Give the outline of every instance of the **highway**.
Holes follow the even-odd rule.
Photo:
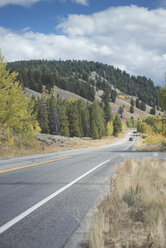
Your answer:
[[[117,166],[127,158],[139,159],[153,157],[155,158],[166,159],[166,154],[162,153],[148,153],[136,152],[135,149],[137,138],[135,134],[129,133],[125,138],[112,145],[67,151],[55,153],[32,156],[17,158],[0,160],[0,248],[72,248],[81,247],[85,233],[84,224],[87,215],[96,205],[98,201],[107,191],[109,187],[110,178],[115,174]],[[129,141],[129,137],[133,137],[133,141]]]

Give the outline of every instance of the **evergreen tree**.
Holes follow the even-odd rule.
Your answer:
[[[113,116],[111,107],[109,103],[105,103],[103,107],[104,112],[104,116],[106,123],[107,123],[112,120],[113,120]]]
[[[70,137],[81,137],[82,132],[81,128],[82,130],[81,120],[80,116],[76,103],[70,103],[68,107],[68,115],[69,125],[69,129]]]
[[[142,111],[146,111],[146,105],[142,100],[141,103],[141,107],[140,107]]]
[[[117,92],[114,90],[112,90],[111,93],[111,101],[115,103],[117,96]]]
[[[88,105],[86,105],[82,100],[78,100],[80,101],[77,101],[78,110],[81,118],[81,126],[80,128],[81,132],[81,136],[87,137],[88,135],[89,137],[90,122],[90,118],[89,114]]]
[[[124,111],[122,106],[120,106],[118,110],[118,114],[121,115],[122,115]]]
[[[134,113],[134,106],[132,104],[130,107],[130,113]]]
[[[132,97],[130,103],[133,107],[134,105],[134,101]]]
[[[139,110],[141,107],[138,97],[136,100],[136,106]]]
[[[151,107],[150,114],[155,115],[156,113],[156,109],[154,105],[152,109]]]
[[[104,113],[98,102],[94,101],[94,102],[90,107],[90,137],[95,138],[93,139],[98,139],[105,135],[106,131],[105,125],[104,114]]]
[[[49,127],[50,133],[56,135],[60,134],[61,125],[59,115],[57,108],[57,104],[56,100],[53,96],[49,99],[48,100],[48,115]]]
[[[46,102],[45,98],[41,97],[43,98],[37,100],[35,108],[37,111],[37,119],[41,128],[41,132],[44,133],[49,133],[50,130],[49,129],[48,111],[48,102]]]
[[[69,135],[69,124],[67,112],[67,105],[65,101],[58,97],[57,102],[57,107],[58,113],[60,120],[60,133],[63,137],[64,136],[68,137]]]
[[[118,136],[118,132],[119,134],[122,130],[122,123],[119,115],[116,115],[114,120],[113,123],[113,127],[114,129],[113,134],[115,137]]]

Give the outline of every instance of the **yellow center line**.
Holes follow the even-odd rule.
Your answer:
[[[0,170],[0,174],[3,173],[13,171],[22,169],[34,166],[43,164],[48,163],[50,163],[56,161],[65,159],[73,157],[71,156],[67,156],[69,157],[64,157],[60,158],[47,161],[45,161],[37,163],[27,165],[13,168],[4,170]]]

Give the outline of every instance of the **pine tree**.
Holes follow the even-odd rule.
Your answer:
[[[133,107],[134,105],[134,101],[132,97],[130,103]]]
[[[122,130],[122,123],[119,115],[116,115],[114,120],[113,123],[114,130],[113,133],[114,136],[118,136],[118,132],[119,134]]]
[[[20,147],[22,144],[26,145],[33,144],[35,141],[34,128],[36,121],[35,115],[32,114],[33,110],[33,102],[25,96],[23,89],[19,82],[16,79],[18,75],[16,72],[10,73],[7,69],[7,63],[3,62],[5,61],[0,52],[0,131],[1,135],[0,137],[1,141],[10,144],[18,144]]]
[[[104,109],[104,115],[106,123],[107,123],[113,119],[113,116],[111,107],[109,103],[105,103],[104,106],[103,111]]]
[[[120,106],[118,112],[118,114],[122,115],[124,111],[122,106]]]
[[[70,137],[81,137],[82,131],[81,120],[80,115],[78,110],[77,105],[76,103],[70,103],[68,107],[68,115],[69,125],[69,129]]]
[[[150,114],[155,115],[156,114],[156,110],[155,106],[153,106],[150,111]]]
[[[141,106],[140,107],[142,111],[145,111],[146,109],[146,105],[142,100],[141,102]]]
[[[115,103],[117,97],[117,93],[116,90],[112,90],[111,93],[111,101]]]
[[[104,113],[98,102],[94,101],[94,102],[90,107],[90,137],[95,138],[93,139],[98,139],[105,135],[106,134],[105,121],[104,117]]]
[[[81,128],[80,126],[81,136],[87,137],[88,136],[89,136],[90,120],[89,112],[88,107],[89,106],[85,104],[84,101],[80,100],[77,101],[78,110],[80,115],[81,121]]]
[[[136,106],[139,110],[141,107],[138,97],[136,100]]]
[[[134,106],[132,104],[130,107],[130,113],[134,113]]]
[[[67,103],[59,97],[58,96],[57,103],[57,107],[58,113],[60,120],[60,133],[63,137],[64,136],[68,137],[69,135],[69,123],[67,113]]]
[[[48,103],[43,96],[42,98],[37,100],[35,108],[37,111],[37,119],[41,128],[41,132],[44,133],[48,133],[50,132],[49,127],[48,112]]]
[[[50,133],[55,135],[60,134],[60,120],[57,108],[57,104],[56,100],[53,96],[49,99],[48,100],[48,118],[49,124],[48,122]]]

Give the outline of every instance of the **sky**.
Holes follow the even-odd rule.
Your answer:
[[[132,75],[138,75],[145,76],[152,79],[156,85],[161,85],[165,84],[164,77],[164,72],[166,72],[166,0],[74,0],[0,0],[0,47],[2,54],[8,62],[22,60],[38,59],[59,60],[73,59],[80,60],[96,61],[116,67],[126,71]]]

